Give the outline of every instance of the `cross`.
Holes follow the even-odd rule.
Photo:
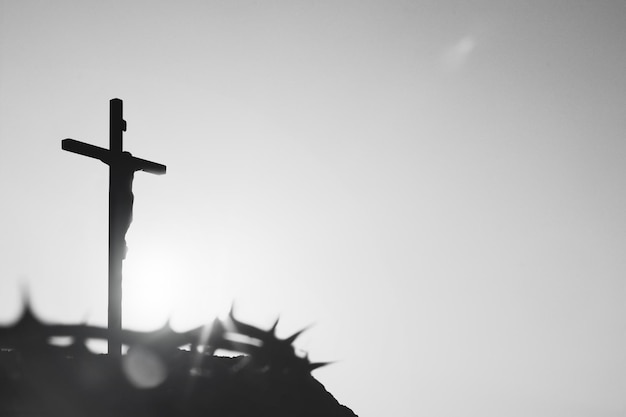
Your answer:
[[[71,152],[97,159],[109,165],[109,208],[108,289],[108,327],[109,331],[108,350],[109,356],[120,357],[122,344],[119,338],[122,328],[122,263],[127,250],[125,236],[132,220],[132,210],[133,204],[132,183],[135,171],[143,171],[158,175],[165,174],[167,166],[135,157],[128,152],[123,151],[122,136],[126,128],[126,122],[123,118],[123,101],[116,98],[110,101],[110,148],[106,149],[71,139],[62,139],[62,149]]]

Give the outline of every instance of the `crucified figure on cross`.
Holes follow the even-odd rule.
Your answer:
[[[111,99],[110,104],[110,148],[106,149],[71,139],[62,139],[62,149],[100,160],[109,166],[110,175],[109,180],[109,254],[108,273],[109,283],[108,306],[108,328],[110,332],[108,343],[108,355],[116,357],[121,356],[121,342],[119,338],[122,327],[122,264],[127,250],[125,237],[132,220],[133,194],[131,189],[135,171],[143,171],[158,175],[165,174],[167,166],[135,157],[128,152],[123,152],[123,133],[126,129],[126,122],[123,118],[123,102],[119,99]]]

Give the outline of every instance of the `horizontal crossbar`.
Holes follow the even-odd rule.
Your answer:
[[[113,155],[110,150],[68,138],[62,141],[62,149],[68,151],[100,160],[110,166],[115,160],[131,165],[134,171],[142,171],[158,175],[166,174],[166,166],[158,163],[139,158],[133,157],[130,153],[126,152],[120,155]]]

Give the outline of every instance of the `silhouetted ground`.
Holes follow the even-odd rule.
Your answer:
[[[310,373],[277,373],[253,366],[247,356],[232,357],[204,356],[200,367],[194,372],[182,371],[190,369],[195,356],[187,351],[181,351],[166,364],[169,375],[155,388],[137,388],[129,380],[119,363],[106,355],[85,354],[69,357],[62,351],[23,355],[14,350],[0,351],[0,416],[108,417],[214,416],[218,417],[251,416],[315,416],[344,417],[355,416],[351,410],[339,404]]]
[[[27,305],[20,319],[11,325],[0,327],[0,417],[193,417],[197,416],[226,417],[300,417],[355,417],[354,412],[341,404],[311,375],[311,371],[325,364],[309,362],[308,357],[297,355],[292,344],[301,331],[283,340],[275,335],[276,323],[271,329],[264,330],[237,320],[231,312],[227,318],[181,333],[174,332],[169,326],[150,332],[123,331],[113,334],[107,329],[85,325],[55,325],[43,323],[37,319]],[[110,339],[112,334],[129,347],[125,355],[92,354],[83,343],[89,339]],[[213,355],[219,349],[245,353],[233,358]],[[65,338],[69,343],[59,347],[59,338]]]

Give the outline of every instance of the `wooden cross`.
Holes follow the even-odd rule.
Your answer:
[[[158,175],[165,174],[167,166],[153,162],[134,157],[128,152],[124,152],[122,136],[126,128],[126,122],[123,118],[123,102],[119,99],[111,99],[110,104],[110,148],[106,149],[71,139],[62,139],[62,149],[68,151],[100,160],[109,166],[110,175],[109,180],[109,248],[108,277],[109,281],[108,294],[108,327],[109,331],[108,350],[109,356],[120,357],[122,344],[119,338],[122,328],[122,263],[127,251],[125,237],[132,220],[132,208],[133,204],[132,183],[135,171],[143,171]]]

